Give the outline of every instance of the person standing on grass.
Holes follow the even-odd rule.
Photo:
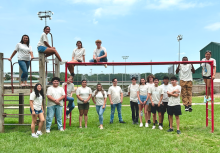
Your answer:
[[[203,70],[202,71],[203,78],[205,83],[207,87],[207,92],[205,96],[204,97],[204,103],[207,103],[207,101],[211,101],[211,79],[215,80],[213,79],[215,79],[216,69],[216,60],[213,58],[211,58],[211,51],[207,50],[205,54],[205,58],[202,59],[202,61],[213,61],[213,74],[211,77],[211,67],[209,63],[202,63],[201,65]]]
[[[147,96],[148,94],[148,90],[149,86],[147,85],[146,84],[146,80],[143,78],[141,78],[139,87],[138,88],[137,94],[138,100],[139,110],[140,126],[141,127],[143,127],[142,119],[143,113],[143,109],[144,107],[145,121],[145,127],[149,127],[148,122],[148,113],[147,111],[149,103],[148,102],[149,97]]]
[[[65,97],[65,92],[63,88],[61,87],[60,86],[60,78],[56,77],[55,77],[50,81],[54,84],[52,86],[47,89],[47,99],[48,97],[47,105],[47,109],[46,126],[46,133],[50,133],[50,129],[54,115],[55,113],[57,120],[58,130],[63,131],[64,131],[62,123],[62,114],[63,104],[63,100]]]
[[[153,114],[153,125],[152,129],[155,129],[156,128],[155,124],[156,118],[156,111],[158,112],[159,120],[159,129],[162,130],[163,130],[162,123],[162,115],[161,115],[163,112],[163,107],[162,103],[163,95],[163,88],[162,88],[158,86],[159,80],[158,78],[154,78],[154,86],[150,87],[148,91],[148,95],[151,101],[151,111]]]
[[[82,43],[81,41],[77,41],[76,44],[77,48],[74,49],[72,55],[72,60],[69,62],[85,62],[85,57],[86,51],[85,53],[85,48],[83,48]],[[74,74],[74,69],[75,65],[69,65],[68,68],[69,72],[70,72],[72,77],[74,77],[75,73]]]
[[[185,111],[193,112],[191,111],[193,110],[191,106],[192,106],[192,86],[193,82],[192,84],[193,79],[192,77],[192,73],[195,73],[195,70],[192,64],[179,64],[176,70],[176,74],[178,74],[180,72],[179,76],[180,80],[180,85],[182,90],[181,91],[182,100],[183,104],[185,107]],[[182,61],[188,61],[188,59],[186,56],[182,58]]]
[[[60,56],[55,47],[51,47],[49,44],[48,37],[47,39],[47,34],[50,33],[50,28],[49,26],[45,26],[43,30],[43,32],[41,36],[37,46],[39,54],[40,53],[44,53],[45,55],[45,57],[51,56],[51,55],[55,54],[55,55],[58,59],[60,61],[60,65],[61,65],[67,62],[68,61],[62,61],[61,57]],[[48,62],[47,58],[45,58],[46,62]]]
[[[173,130],[173,114],[174,114],[176,118],[177,128],[177,134],[181,134],[179,127],[180,123],[180,120],[179,115],[182,115],[181,111],[180,100],[181,86],[177,85],[177,78],[174,76],[170,78],[172,86],[171,84],[168,88],[168,89],[167,93],[169,98],[167,111],[169,116],[170,127],[168,131],[166,132],[172,132]]]
[[[139,86],[137,83],[136,85],[137,79],[136,77],[132,77],[131,80],[132,80],[132,84],[128,86],[128,94],[130,97],[130,105],[132,113],[132,118],[133,124],[138,124],[139,109],[138,104],[138,98],[137,94],[139,87]]]
[[[67,101],[69,101],[68,105],[66,109],[66,117],[69,118],[71,117],[69,116],[70,112],[75,108],[74,101],[74,97],[73,99],[72,95],[74,91],[74,84],[72,82],[73,79],[72,76],[69,76],[66,83],[65,81],[62,85],[62,86],[65,92],[65,87],[67,84]]]
[[[96,105],[96,109],[97,113],[99,116],[99,120],[100,124],[99,128],[102,129],[103,129],[103,114],[105,110],[106,106],[107,94],[102,87],[102,86],[99,82],[96,87],[96,89],[93,93],[92,95],[92,99],[95,105]]]
[[[89,61],[92,62],[105,62],[109,61],[107,59],[107,53],[106,48],[105,48],[101,46],[102,42],[101,40],[97,40],[95,41],[97,48],[94,50],[93,55],[93,59]],[[107,64],[104,64],[105,68],[107,68]]]
[[[22,71],[21,80],[21,86],[28,86],[27,82],[28,78],[28,71],[30,63],[30,60],[34,58],[33,55],[32,47],[28,44],[30,44],[30,40],[28,35],[23,35],[21,39],[20,43],[17,44],[15,49],[11,56],[8,60],[11,61],[15,54],[18,52],[18,63]],[[30,57],[31,55],[31,59]]]
[[[164,84],[160,86],[163,90],[163,99],[162,100],[163,110],[161,114],[162,116],[162,126],[163,128],[164,115],[167,110],[169,97],[168,97],[167,93],[169,85],[168,82],[169,84],[169,77],[165,76],[163,78],[163,82]],[[168,123],[169,121],[169,115],[168,117]]]
[[[88,118],[87,113],[88,115],[89,105],[90,99],[92,95],[92,91],[90,87],[87,87],[87,81],[85,80],[83,80],[81,81],[82,85],[81,87],[77,88],[76,93],[78,106],[79,112],[79,128],[82,128],[82,119],[84,114],[85,128],[87,128],[87,124]]]
[[[32,115],[32,121],[31,125],[32,137],[37,138],[38,138],[38,136],[42,135],[41,129],[43,125],[44,120],[45,122],[44,115],[44,110],[42,104],[42,100],[44,99],[43,88],[42,90],[42,85],[38,83],[39,84],[36,84],[34,88],[34,93],[33,91],[30,95],[30,111]],[[36,133],[35,135],[35,126],[37,119],[38,117],[40,120],[37,132]]]
[[[112,79],[113,86],[109,87],[108,92],[109,99],[111,106],[110,124],[114,123],[113,122],[115,110],[115,107],[117,107],[119,122],[120,123],[125,123],[122,118],[121,108],[123,100],[123,94],[122,90],[120,86],[117,86],[117,78],[116,78]]]
[[[153,86],[154,86],[154,82],[153,81],[155,77],[153,74],[151,74],[147,76],[147,81],[146,85],[150,86],[149,87],[149,88]],[[148,112],[148,124],[151,124],[151,119],[150,121],[151,117],[151,107],[152,105],[150,100],[148,97],[148,101],[149,105],[147,110]],[[156,116],[156,120],[155,123],[158,124],[157,118],[157,114]]]

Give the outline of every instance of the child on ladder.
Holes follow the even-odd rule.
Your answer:
[[[42,105],[42,101],[44,98],[43,90],[41,84],[37,83],[39,84],[36,84],[34,88],[34,93],[33,91],[30,95],[30,111],[32,115],[32,121],[31,125],[32,137],[37,138],[38,138],[38,136],[42,135],[41,129],[44,121],[45,121],[44,116],[44,110]],[[37,116],[40,120],[39,125],[36,134],[35,133],[35,125],[37,120]]]

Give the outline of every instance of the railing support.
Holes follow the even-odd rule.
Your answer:
[[[4,64],[3,60],[4,56],[3,58],[4,54],[2,53],[0,53],[0,133],[3,133],[4,131],[4,115],[3,117],[4,109],[4,105],[3,107],[4,101],[4,95],[3,97],[4,91],[3,93],[4,87],[4,66],[3,62]]]
[[[20,103],[19,108],[19,114],[24,114],[24,104],[23,106],[24,102],[24,93],[19,93],[19,105]],[[24,115],[19,115],[19,124],[24,124]]]

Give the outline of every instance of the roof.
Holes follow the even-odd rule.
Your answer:
[[[216,42],[210,42],[210,43],[201,49],[200,52],[209,45],[213,43],[214,44],[220,46],[220,43]]]

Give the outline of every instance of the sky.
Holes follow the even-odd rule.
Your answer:
[[[178,61],[179,44],[176,37],[180,34],[183,35],[180,46],[181,50],[180,57],[186,56],[192,61],[196,61],[200,60],[199,51],[204,47],[211,42],[220,42],[220,0],[124,0],[64,0],[60,1],[56,0],[21,0],[17,1],[13,0],[2,1],[0,3],[0,52],[3,52],[5,58],[9,58],[14,50],[16,45],[20,41],[23,34],[28,34],[30,38],[30,44],[33,48],[34,56],[38,57],[37,45],[44,28],[45,22],[39,19],[37,13],[40,11],[48,10],[54,12],[52,20],[48,20],[47,25],[51,26],[51,32],[53,36],[54,45],[63,59],[70,61],[73,49],[76,48],[76,41],[81,40],[86,51],[86,61],[92,60],[93,51],[96,47],[95,40],[99,39],[103,41],[102,46],[105,47],[108,53],[108,61],[123,62],[122,56],[129,56],[126,62],[147,62],[152,61],[156,62],[165,61]],[[92,73],[113,73],[112,65],[107,68],[102,67],[81,66],[78,68],[79,73],[90,74],[92,68]],[[150,72],[150,66],[126,66],[126,73],[143,73]],[[168,66],[153,66],[153,73],[164,72],[168,73]],[[114,73],[120,73],[125,71],[125,66],[114,66]],[[5,72],[10,72],[9,62],[5,60],[4,65]],[[34,61],[32,71],[39,71],[38,63]],[[14,65],[14,71],[18,71],[18,65]],[[17,54],[12,60],[17,63]],[[65,71],[64,66],[61,66],[61,71]],[[53,68],[50,63],[49,69]]]

